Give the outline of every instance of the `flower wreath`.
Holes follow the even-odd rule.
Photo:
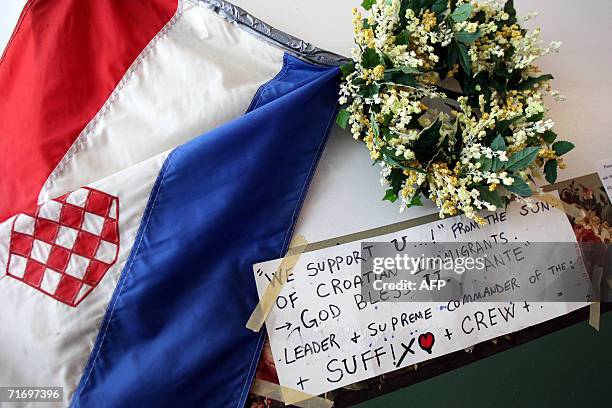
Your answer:
[[[539,57],[558,50],[561,43],[554,42],[544,49],[540,44],[540,29],[529,31],[521,25],[534,15],[518,20],[513,1],[473,0],[364,0],[362,6],[371,13],[366,19],[354,8],[353,19],[356,46],[351,53],[353,62],[342,67],[342,81],[339,101],[342,107],[336,120],[341,127],[350,129],[354,138],[365,142],[373,160],[381,165],[382,184],[388,187],[384,199],[393,202],[400,200],[400,211],[415,205],[422,205],[421,196],[429,197],[439,208],[441,217],[462,213],[481,224],[486,223],[477,210],[487,209],[493,211],[506,205],[512,197],[526,201],[537,189],[533,180],[544,174],[548,182],[555,183],[558,168],[565,168],[561,157],[575,147],[571,142],[557,140],[544,98],[548,94],[559,100],[564,98],[550,87],[551,75],[542,74],[534,63]]]

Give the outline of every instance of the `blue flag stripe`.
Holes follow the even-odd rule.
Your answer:
[[[335,116],[339,68],[318,67],[286,55],[283,71],[258,93],[258,99],[249,113],[176,149],[164,164],[150,198],[134,248],[111,301],[97,340],[72,402],[73,407],[122,406],[242,406],[246,398],[260,352],[263,335],[246,330],[245,324],[258,299],[251,267],[253,263],[281,256],[286,251],[297,216]]]

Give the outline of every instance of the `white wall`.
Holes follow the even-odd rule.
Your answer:
[[[17,22],[22,9],[26,2],[26,0],[2,0],[0,3],[0,53],[1,55],[9,39]]]

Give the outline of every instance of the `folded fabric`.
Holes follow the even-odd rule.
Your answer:
[[[132,61],[105,101],[83,92],[83,105],[100,108],[87,122],[45,121],[52,114],[71,116],[54,100],[76,96],[64,91],[63,72],[45,71],[41,59],[48,55],[53,68],[63,40],[69,41],[75,33],[62,31],[69,23],[61,17],[112,19],[113,25],[134,24],[124,13],[136,13],[110,1],[63,1],[30,1],[0,67],[0,82],[9,97],[0,104],[1,117],[17,116],[4,130],[7,137],[0,147],[2,202],[0,212],[0,328],[0,386],[61,386],[70,406],[243,406],[263,344],[263,334],[251,332],[244,326],[258,299],[251,264],[284,255],[301,205],[335,116],[339,68],[308,62],[227,21],[197,2],[179,2],[174,15],[168,17],[169,4],[141,5],[143,21],[160,31],[133,35],[151,40]],[[36,75],[48,74],[54,86],[42,89],[40,94],[25,92],[27,75],[14,72],[34,58],[26,52],[35,40],[38,20],[57,30],[50,50],[41,49]],[[40,109],[29,110],[13,105],[20,100],[35,100]],[[85,86],[98,72],[80,72],[87,79],[69,78]],[[96,22],[74,25],[91,36]],[[100,50],[80,50],[86,59]],[[107,49],[108,64],[112,55],[120,50]]]

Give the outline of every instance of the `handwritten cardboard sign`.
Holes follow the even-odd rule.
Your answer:
[[[586,303],[534,302],[490,302],[398,303],[386,302],[366,303],[361,296],[361,242],[353,242],[303,254],[295,266],[289,271],[279,270],[278,274],[287,274],[288,280],[279,295],[266,323],[278,375],[282,386],[315,395],[420,362],[470,347],[480,342],[523,329],[570,312]],[[513,202],[508,208],[487,216],[488,225],[480,227],[463,217],[442,220],[367,240],[382,242],[453,242],[458,241],[575,242],[575,237],[565,214],[545,203],[538,203],[535,209]],[[274,282],[280,259],[254,265],[255,277],[260,297],[269,283]]]

